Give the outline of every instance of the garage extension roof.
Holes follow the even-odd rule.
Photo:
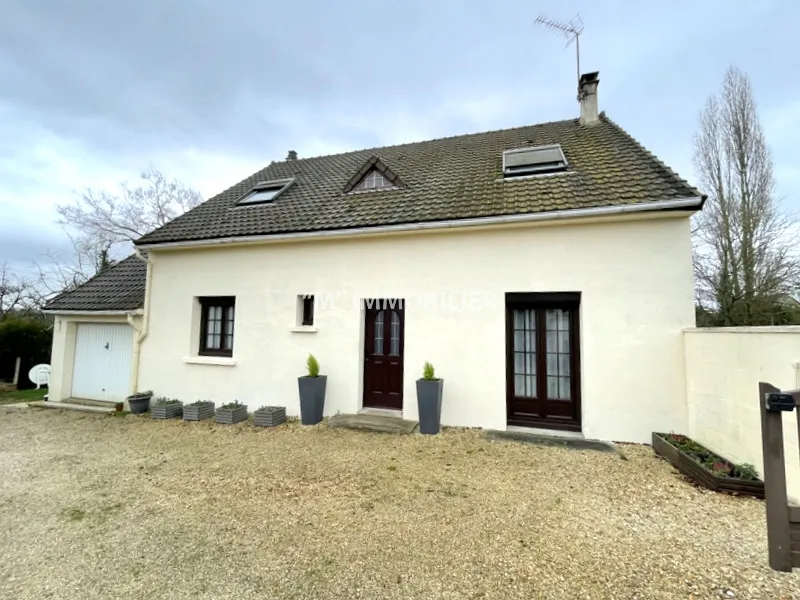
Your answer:
[[[138,247],[154,244],[361,228],[627,205],[700,197],[697,191],[602,113],[597,123],[582,126],[577,119],[304,159],[292,159],[273,163],[206,202],[137,240]],[[559,173],[511,178],[503,175],[503,157],[506,150],[558,146],[566,160],[566,167]],[[379,163],[403,184],[359,194],[352,190],[352,182]],[[236,203],[263,182],[291,179],[293,184],[269,202],[246,205]]]
[[[62,293],[47,303],[43,310],[56,312],[67,311],[83,311],[87,312],[106,311],[120,311],[135,310],[143,307],[145,294],[146,274],[146,262],[135,255],[131,255],[72,291]]]

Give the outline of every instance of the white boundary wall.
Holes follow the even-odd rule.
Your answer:
[[[684,331],[689,429],[688,436],[735,463],[752,463],[763,475],[763,463],[761,445],[761,426],[758,399],[758,381],[765,381],[783,389],[800,388],[800,326],[787,327],[690,328]],[[784,420],[784,434],[789,496],[792,501],[800,502],[800,454],[798,450],[797,413],[786,413]]]

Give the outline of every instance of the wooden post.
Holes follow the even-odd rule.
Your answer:
[[[772,569],[780,571],[792,571],[791,543],[784,452],[782,417],[782,412],[768,412],[765,405],[766,394],[781,392],[769,383],[759,382],[759,401],[761,415],[763,460],[769,559],[769,565]]]
[[[15,368],[12,383],[15,389],[18,385],[21,366],[21,357],[17,357],[15,363]]]

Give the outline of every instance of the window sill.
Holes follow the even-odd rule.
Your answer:
[[[195,356],[193,357],[184,357],[182,362],[189,364],[207,365],[216,366],[222,366],[231,367],[236,366],[237,362],[231,358],[224,357],[202,356]]]
[[[294,333],[317,333],[318,328],[314,326],[298,326],[290,328],[290,331]]]

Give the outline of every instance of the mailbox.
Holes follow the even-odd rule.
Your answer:
[[[790,412],[794,410],[795,406],[795,400],[793,394],[776,392],[778,393],[767,393],[765,404],[767,412]]]

